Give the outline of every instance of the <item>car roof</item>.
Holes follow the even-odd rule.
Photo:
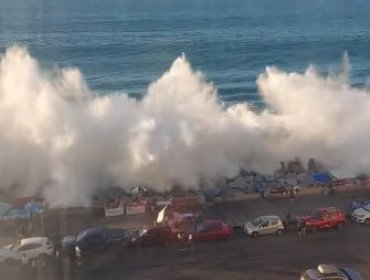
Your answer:
[[[219,220],[207,220],[203,221],[203,224],[208,225],[220,224],[224,223],[223,221]]]
[[[89,228],[84,230],[78,234],[76,238],[79,239],[83,238],[87,236],[96,234],[96,233],[100,234],[104,231],[103,228],[97,227],[93,228]]]
[[[262,220],[267,220],[276,219],[280,220],[280,217],[276,215],[268,215],[264,216],[260,216],[259,218],[264,219]]]
[[[339,209],[335,207],[326,207],[324,208],[320,208],[316,210],[326,212],[331,212],[338,211]]]
[[[329,264],[321,264],[316,268],[314,268],[306,270],[306,272],[311,279],[325,279],[325,278],[330,276],[331,277],[341,276],[340,272],[339,272],[338,268],[333,265]]]
[[[317,269],[313,268],[311,269],[309,269],[304,272],[311,278],[309,279],[320,279],[321,275]]]
[[[48,240],[48,238],[46,237],[32,237],[30,238],[26,238],[21,240],[21,244],[22,246],[28,244],[43,244],[47,242]]]
[[[334,265],[328,264],[320,264],[318,267],[318,271],[322,274],[324,275],[329,274],[338,274],[338,270]]]

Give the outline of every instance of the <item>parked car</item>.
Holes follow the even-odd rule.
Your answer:
[[[341,210],[334,207],[329,207],[327,208],[322,208],[313,210],[310,215],[302,217],[306,223],[306,230],[315,232],[319,229],[336,228],[340,229],[344,224],[346,217],[345,213]]]
[[[123,250],[126,245],[126,238],[125,233],[122,229],[116,228],[90,228],[83,231],[76,236],[67,236],[62,239],[61,245],[57,252],[57,257],[76,257],[79,259],[101,253],[110,248],[117,250]]]
[[[233,227],[230,225],[222,221],[218,220],[206,220],[202,222],[197,224],[192,231],[187,235],[191,235],[191,239],[194,241],[210,241],[224,239],[229,238],[233,233]]]
[[[307,270],[301,275],[300,280],[354,280],[362,280],[363,278],[360,273],[352,269],[348,268],[337,268],[336,266],[328,264],[320,264],[317,269],[315,268],[309,269]]]
[[[273,234],[280,235],[284,232],[284,226],[282,221],[279,216],[274,215],[270,215],[268,216],[264,216],[258,217],[254,219],[251,221],[246,222],[245,226],[244,227],[244,232],[250,236],[255,237],[257,237],[261,235]]]
[[[11,245],[6,246],[0,249],[0,263],[22,262],[26,264],[30,261],[39,258],[45,258],[54,254],[54,247],[52,242],[49,238],[45,237],[34,237],[30,238],[26,238],[21,240],[19,244]]]
[[[353,220],[359,223],[363,224],[370,225],[370,204],[367,204],[366,206],[356,209],[352,212],[351,217]]]
[[[147,228],[143,228],[136,230],[132,233],[128,239],[128,247],[132,248],[135,247],[144,247],[160,245],[165,245],[174,242],[176,239],[176,235],[173,231],[171,227],[167,226],[156,226],[158,227]]]

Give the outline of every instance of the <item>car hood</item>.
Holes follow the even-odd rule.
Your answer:
[[[369,213],[369,211],[368,213],[365,209],[361,208],[359,208],[355,210],[354,209],[353,214],[358,215],[365,215]]]
[[[308,216],[302,216],[304,217],[299,217],[302,219],[307,222],[317,220],[313,218],[314,217]]]
[[[8,245],[2,248],[0,248],[0,256],[6,256],[13,253],[11,250],[12,245]]]
[[[68,235],[70,236],[66,236],[62,239],[61,246],[66,249],[68,248],[72,248],[72,247],[74,248],[76,244],[76,237],[72,235]]]
[[[246,221],[245,228],[249,229],[253,229],[256,228],[252,223],[251,221],[247,222]]]

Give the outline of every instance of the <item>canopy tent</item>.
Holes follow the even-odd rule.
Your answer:
[[[299,184],[304,186],[308,186],[315,183],[315,179],[310,175],[306,173],[302,173],[298,175],[297,174],[297,179]]]
[[[322,172],[318,173],[317,173],[312,176],[313,178],[316,182],[326,184],[331,182],[332,180],[331,176],[327,173]]]
[[[131,193],[136,194],[144,194],[148,192],[148,188],[142,185],[137,185],[130,188]]]
[[[12,205],[8,203],[2,202],[0,202],[0,216],[1,216],[8,212],[12,207]]]

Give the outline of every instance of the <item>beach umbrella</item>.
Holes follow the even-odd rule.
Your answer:
[[[317,182],[324,184],[330,183],[332,180],[329,174],[324,172],[319,172],[321,173],[317,173],[313,175],[313,179]]]
[[[144,186],[140,185],[137,185],[130,188],[130,189],[133,194],[144,194],[148,192],[148,188]]]

